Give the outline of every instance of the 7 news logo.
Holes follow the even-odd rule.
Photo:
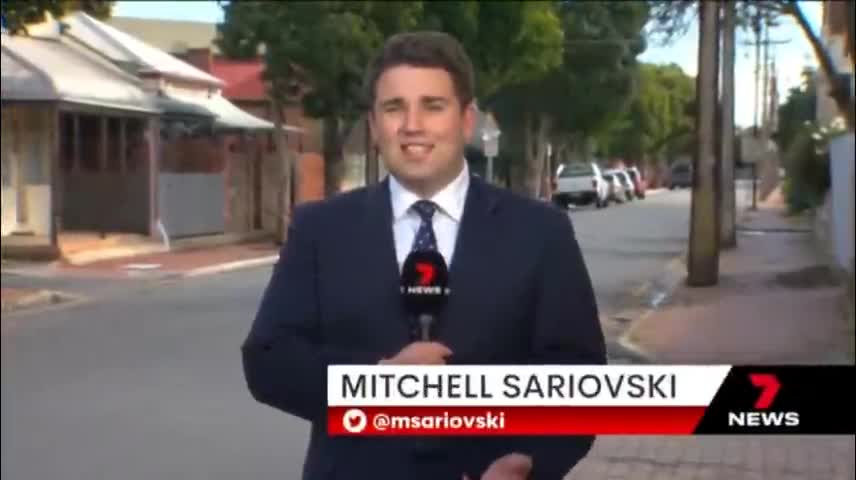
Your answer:
[[[781,388],[781,384],[775,374],[763,373],[749,373],[749,380],[756,388],[760,389],[760,393],[754,404],[754,411],[728,411],[728,427],[798,427],[800,423],[799,413],[794,411],[782,411],[770,410]]]
[[[423,262],[417,262],[415,266],[416,271],[420,276],[418,282],[419,286],[428,286],[432,284],[436,276],[436,268],[431,263]]]

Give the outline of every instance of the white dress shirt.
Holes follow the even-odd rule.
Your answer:
[[[438,207],[433,217],[433,227],[439,252],[444,258],[447,265],[451,265],[452,261],[458,232],[470,181],[468,166],[465,160],[463,170],[454,180],[428,200],[433,201]],[[393,219],[393,229],[395,241],[396,255],[400,269],[410,251],[421,221],[420,216],[410,207],[416,202],[423,198],[408,190],[390,174],[389,181]]]

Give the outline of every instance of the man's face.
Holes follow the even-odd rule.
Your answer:
[[[456,177],[462,168],[464,146],[471,137],[475,126],[475,114],[471,104],[462,106],[456,95],[452,78],[444,69],[402,65],[386,69],[377,81],[375,100],[370,117],[372,136],[379,149],[389,171],[406,186],[423,192],[434,193]]]

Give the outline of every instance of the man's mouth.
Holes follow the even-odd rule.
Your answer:
[[[433,146],[429,144],[407,143],[409,144],[402,144],[401,148],[403,152],[412,155],[418,156],[422,156],[426,155],[432,151]]]

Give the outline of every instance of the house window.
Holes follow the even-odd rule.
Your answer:
[[[122,127],[120,118],[116,117],[108,117],[107,122],[107,147],[106,170],[113,173],[119,173],[121,170],[121,164],[123,160],[120,147],[121,127]]]
[[[60,168],[62,172],[70,172],[73,167],[75,155],[74,150],[75,146],[74,115],[64,112],[60,114],[59,130],[60,148],[59,156]]]
[[[100,117],[93,115],[80,115],[79,120],[79,126],[80,134],[79,138],[80,144],[80,166],[82,171],[87,172],[98,172],[100,168],[101,144]]]
[[[147,161],[146,126],[145,120],[140,118],[128,118],[125,123],[126,136],[125,153],[124,157],[125,161],[125,172],[134,172],[143,170],[143,166]]]

